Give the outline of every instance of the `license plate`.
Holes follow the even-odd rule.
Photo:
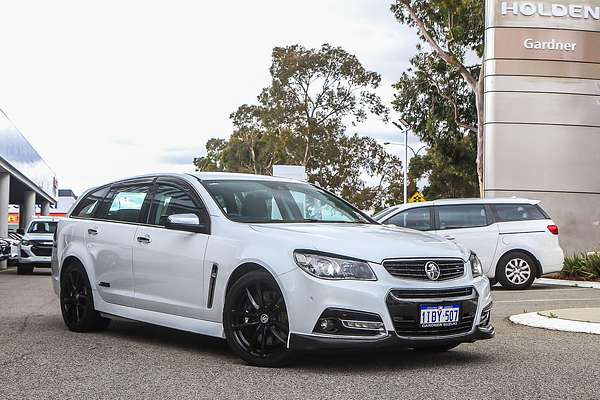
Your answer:
[[[422,306],[420,308],[420,323],[421,327],[429,327],[452,326],[458,324],[460,315],[460,307],[457,303],[456,305]]]

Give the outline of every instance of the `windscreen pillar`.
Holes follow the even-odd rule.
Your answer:
[[[7,173],[0,173],[0,238],[8,238],[8,212],[9,204],[10,182],[10,175]],[[5,261],[0,261],[0,269],[5,269],[7,266]]]
[[[50,202],[49,202],[45,200],[41,202],[41,216],[49,216],[50,212]]]
[[[36,196],[35,192],[31,191],[24,191],[24,199],[23,204],[21,208],[22,211],[21,216],[21,225],[20,223],[21,228],[26,229],[29,225],[35,215],[35,204]]]

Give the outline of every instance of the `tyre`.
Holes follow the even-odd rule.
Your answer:
[[[33,273],[34,267],[29,265],[17,265],[17,274],[20,275],[29,275]]]
[[[74,263],[67,266],[61,271],[60,292],[60,301],[62,317],[69,330],[77,332],[88,332],[102,330],[106,328],[110,323],[110,319],[104,318],[95,310],[93,300],[92,292],[88,277],[83,266],[77,263]]]
[[[286,305],[280,288],[274,279],[269,273],[261,271],[252,271],[243,276],[233,284],[227,294],[223,313],[224,327],[227,341],[234,353],[251,365],[263,367],[279,367],[288,364],[293,358],[293,353],[287,347],[289,328]]]
[[[535,280],[536,269],[536,265],[532,257],[525,253],[521,252],[512,252],[503,256],[498,263],[496,273],[496,277],[502,286],[508,289],[515,290],[520,290],[529,288]]]
[[[498,282],[496,278],[489,278],[490,287],[491,287],[495,286]]]

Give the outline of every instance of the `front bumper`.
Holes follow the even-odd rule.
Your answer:
[[[42,256],[36,255],[33,248],[35,246],[26,246],[20,245],[20,252],[18,260],[18,264],[30,265],[34,265],[44,267],[50,267],[51,260],[51,256]]]
[[[460,337],[449,338],[439,337],[432,339],[410,339],[398,337],[394,331],[388,332],[386,336],[373,338],[337,338],[329,336],[307,335],[292,333],[289,340],[289,348],[300,351],[331,350],[353,350],[372,349],[389,348],[406,349],[417,348],[440,347],[454,345],[462,343],[471,343],[479,340],[492,339],[496,333],[492,325],[486,328],[477,327],[474,332],[468,334]]]
[[[289,348],[301,350],[324,349],[351,349],[387,347],[408,348],[442,346],[492,338],[495,334],[489,318],[482,317],[482,311],[491,307],[492,302],[488,278],[482,277],[472,279],[469,273],[460,278],[439,282],[398,278],[391,276],[381,265],[371,264],[378,281],[332,281],[315,278],[298,269],[279,276],[287,307],[290,329]],[[443,291],[460,288],[472,288],[473,296],[460,299],[453,298],[403,299],[399,303],[412,303],[414,310],[420,305],[453,303],[462,301],[469,302],[468,315],[461,315],[461,324],[469,317],[472,322],[459,331],[453,331],[431,334],[420,329],[414,320],[414,332],[401,331],[407,304],[389,304],[390,293],[397,291]],[[317,331],[316,325],[325,311],[332,308],[378,315],[383,325],[381,331],[369,336],[363,335],[324,334]]]

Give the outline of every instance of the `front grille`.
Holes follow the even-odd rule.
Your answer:
[[[397,335],[407,337],[424,337],[453,335],[467,333],[472,329],[477,310],[478,300],[477,292],[470,287],[440,290],[392,290],[385,301]],[[454,304],[460,304],[460,316],[458,324],[453,326],[425,327],[420,327],[420,306],[427,305],[445,306]]]
[[[51,256],[52,252],[52,247],[47,247],[35,246],[31,248],[31,252],[36,256],[46,257]]]
[[[425,271],[425,266],[427,263],[432,261],[438,265],[440,272],[439,278],[436,280],[439,281],[448,280],[458,278],[464,275],[465,271],[465,262],[461,259],[399,259],[393,260],[384,261],[383,266],[392,276],[403,278],[425,280],[429,280],[429,279]]]
[[[448,298],[453,298],[471,296],[473,292],[473,287],[465,287],[463,288],[454,288],[438,290],[436,289],[431,290],[427,289],[409,290],[392,290],[390,293],[394,298],[399,299],[415,299]]]

